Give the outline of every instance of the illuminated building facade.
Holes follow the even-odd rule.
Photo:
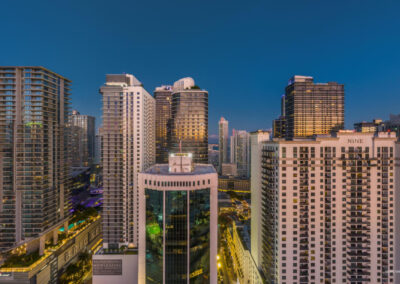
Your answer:
[[[286,118],[283,116],[281,116],[277,119],[273,120],[273,137],[276,138],[285,138],[286,136]]]
[[[70,149],[72,160],[72,166],[75,167],[90,166],[94,163],[95,153],[95,117],[87,115],[82,115],[74,109],[69,117],[69,124],[71,136],[71,144]]]
[[[169,146],[169,142],[171,133],[171,114],[172,92],[172,86],[162,86],[156,88],[154,92],[154,96],[156,104],[156,142],[156,163],[168,163]]]
[[[222,173],[222,165],[225,164],[229,163],[230,160],[228,148],[229,146],[229,122],[222,117],[221,118],[219,122],[219,173]]]
[[[71,81],[43,67],[30,66],[28,67],[0,67],[0,235],[0,250],[7,250],[29,239],[40,237],[46,232],[63,223],[69,214],[69,185],[68,181],[69,169],[68,136],[67,126],[69,109],[69,101]]]
[[[208,164],[208,92],[195,85],[193,78],[183,78],[174,83],[173,89],[171,111],[171,131],[170,152],[175,153],[180,151],[184,152],[193,153],[193,162]]]
[[[400,230],[396,220],[399,213],[397,206],[399,166],[396,162],[399,158],[399,146],[395,133],[360,133],[352,131],[341,131],[336,134],[294,141],[277,140],[264,142],[262,149],[262,164],[258,169],[262,180],[260,225],[262,229],[260,242],[261,266],[264,276],[268,283],[399,283],[398,276],[395,272],[399,263],[399,256],[397,243]]]
[[[281,97],[281,114],[279,118],[274,120],[273,121],[273,137],[276,138],[285,138],[286,136],[286,121],[285,114],[286,110],[285,109],[286,101],[286,97],[287,96],[283,95]]]
[[[335,82],[323,83],[313,83],[313,77],[295,75],[290,79],[288,85],[285,90],[285,98],[286,138],[292,139],[293,138],[310,137],[317,134],[329,134],[333,131],[339,130],[344,128],[344,85]]]
[[[170,155],[169,164],[156,164],[139,175],[140,201],[140,227],[144,229],[139,231],[139,283],[217,283],[217,229],[218,210],[217,173],[212,165],[198,164],[193,164],[191,154],[179,154]]]
[[[142,84],[133,75],[124,74],[120,75],[106,75],[106,84],[101,87],[100,92],[103,98],[103,124],[101,129],[102,145],[102,155],[104,198],[102,215],[103,219],[103,235],[105,248],[114,248],[122,245],[137,246],[138,232],[138,212],[139,208],[138,189],[138,173],[153,165],[155,161],[155,102],[153,97],[143,88]]]

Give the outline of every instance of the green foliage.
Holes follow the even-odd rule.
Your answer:
[[[84,210],[77,210],[70,221],[70,223],[75,223],[82,220],[86,220],[90,218],[91,217],[96,217],[98,214],[97,210],[95,208],[91,207],[87,208],[82,209]]]
[[[59,283],[63,284],[72,283],[83,283],[83,278],[86,274],[91,268],[91,255],[86,251],[81,253],[78,257],[78,261],[75,263],[69,265],[61,276],[59,280]]]
[[[192,89],[200,89],[200,87],[196,85],[195,85],[190,88]]]
[[[5,261],[1,267],[1,268],[20,267],[27,267],[34,263],[35,262],[40,259],[39,251],[35,251],[35,252],[28,254],[24,254],[18,255],[14,254],[10,254],[6,261]]]

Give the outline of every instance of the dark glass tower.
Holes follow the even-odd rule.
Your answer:
[[[77,110],[73,110],[69,118],[69,123],[71,135],[71,148],[72,166],[75,167],[90,166],[93,164],[95,155],[95,117],[87,115],[81,115]]]
[[[154,92],[154,96],[156,103],[156,163],[168,163],[169,143],[171,131],[171,113],[172,91],[172,86],[162,86],[157,88]]]
[[[311,137],[317,134],[329,134],[333,131],[336,131],[344,128],[344,85],[335,82],[321,83],[313,83],[313,77],[303,76],[295,76],[289,80],[288,85],[285,90],[285,99],[286,137],[290,139],[294,138]]]
[[[171,118],[171,132],[170,151],[173,153],[179,152],[192,153],[194,162],[208,164],[208,92],[194,85],[194,81],[190,78],[193,84],[184,85],[182,86],[176,83],[189,78],[185,78],[180,80],[174,84],[174,91],[172,95]]]

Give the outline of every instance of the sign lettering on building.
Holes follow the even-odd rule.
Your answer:
[[[362,139],[352,138],[350,140],[349,138],[347,142],[350,143],[363,143],[363,140]]]
[[[109,260],[103,259],[93,259],[93,275],[122,275],[122,260],[120,259],[107,259]]]

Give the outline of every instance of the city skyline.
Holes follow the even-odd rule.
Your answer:
[[[7,1],[0,21],[3,25],[0,73],[0,284],[58,283],[107,284],[207,284],[400,283],[400,90],[398,66],[400,62],[399,16],[400,2],[382,3],[375,1],[247,1],[125,1],[31,1]]]
[[[108,6],[105,1],[97,1],[95,14],[90,3],[70,2],[68,7],[60,3],[41,4],[24,1],[16,3],[7,3],[10,13],[6,13],[1,21],[14,28],[5,31],[4,36],[11,42],[0,48],[7,57],[2,60],[2,65],[40,65],[70,78],[74,84],[72,95],[73,107],[88,115],[94,115],[101,126],[101,98],[98,94],[98,87],[104,83],[104,74],[120,74],[124,72],[137,75],[151,94],[155,87],[189,75],[210,92],[209,136],[216,135],[220,116],[224,116],[238,129],[253,130],[272,127],[272,120],[279,116],[280,97],[283,93],[288,79],[294,75],[313,76],[317,82],[337,81],[345,85],[346,98],[345,127],[352,128],[353,123],[374,118],[388,119],[388,113],[397,113],[396,106],[400,99],[393,95],[400,91],[400,87],[393,83],[398,77],[396,70],[400,57],[396,51],[400,44],[397,35],[398,20],[395,12],[398,4],[342,2],[332,4],[287,2],[270,4],[255,2],[245,7],[233,1],[227,9],[223,3],[211,3],[180,5],[176,2],[159,3],[159,10],[148,3],[114,5],[115,13],[108,17]],[[25,35],[25,22],[54,36],[32,45],[23,44],[35,35]],[[145,24],[144,19],[156,17],[163,22],[162,28],[158,23]],[[207,21],[189,21],[193,17],[204,15],[208,15]],[[133,19],[128,15],[131,9],[142,11]],[[63,14],[47,12],[58,9],[65,10]],[[170,13],[181,15],[180,20],[170,17]],[[367,115],[362,109],[375,107]],[[111,37],[115,45],[111,47],[107,40]],[[324,17],[325,11],[329,11],[332,16]],[[118,56],[112,49],[118,46]],[[158,66],[168,66],[168,71]],[[21,17],[25,18],[23,22],[17,21]],[[11,11],[18,11],[18,17]],[[184,13],[187,8],[192,13]],[[77,19],[71,24],[71,18]],[[198,41],[198,46],[192,44]]]

